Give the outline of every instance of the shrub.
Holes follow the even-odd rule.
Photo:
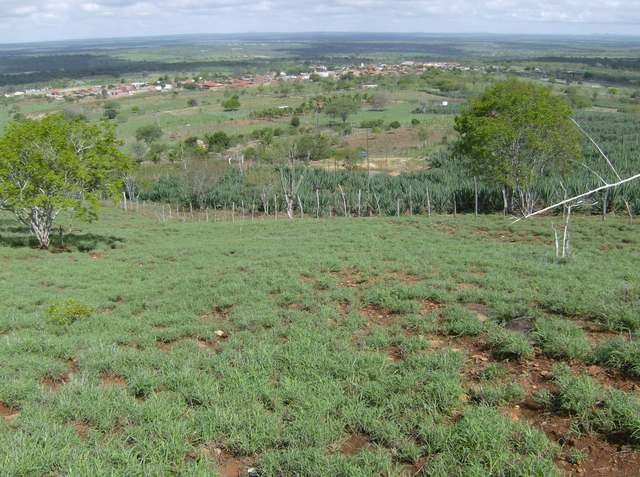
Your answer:
[[[416,126],[420,124],[420,121],[416,118],[412,118],[411,123],[412,126]]]
[[[299,127],[300,125],[300,120],[298,116],[295,116],[291,119],[290,124],[291,126],[295,128]]]
[[[570,321],[561,319],[537,319],[533,333],[534,340],[538,343],[545,355],[555,358],[581,359],[589,352],[591,345],[583,330],[574,323]]]
[[[543,432],[533,428],[522,422],[514,422],[498,413],[495,409],[485,406],[469,407],[463,417],[454,424],[441,431],[425,436],[427,441],[433,443],[430,450],[433,456],[423,471],[423,475],[440,476],[462,475],[467,476],[507,475],[513,477],[538,475],[551,476],[558,476],[559,472],[552,461],[558,452],[557,446],[548,439]]]
[[[487,342],[494,356],[499,359],[522,359],[533,354],[533,349],[527,338],[523,333],[507,330],[501,327],[495,327],[488,334]]]
[[[515,383],[501,383],[503,384],[492,385],[486,384],[472,387],[470,391],[471,400],[491,406],[498,406],[520,401],[525,398],[525,392],[519,384]]]
[[[401,123],[398,121],[392,121],[389,125],[390,128],[393,129],[397,129],[401,127]]]
[[[599,345],[593,352],[592,361],[605,367],[622,369],[626,373],[635,377],[640,377],[640,342],[636,340],[629,341],[622,338],[615,338]]]
[[[50,321],[57,324],[67,326],[79,320],[90,317],[94,313],[94,309],[87,305],[85,305],[72,298],[65,301],[51,304],[47,310],[47,316]]]
[[[450,335],[457,336],[476,336],[484,331],[484,326],[482,322],[480,322],[472,312],[458,305],[447,307],[443,312],[444,322],[443,324],[445,332]]]

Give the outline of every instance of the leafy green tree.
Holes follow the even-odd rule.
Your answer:
[[[163,136],[163,131],[158,125],[154,124],[149,124],[140,127],[136,130],[135,134],[136,140],[144,142],[149,145],[158,140]]]
[[[340,96],[336,96],[330,99],[326,104],[324,108],[325,114],[335,118],[340,118],[344,124],[349,116],[350,115],[356,113],[361,107],[360,101],[353,97],[348,95],[344,95]]]
[[[50,232],[57,216],[63,209],[72,209],[80,219],[91,220],[96,217],[99,192],[115,196],[121,191],[124,176],[130,167],[129,161],[119,149],[120,144],[116,138],[114,129],[105,123],[93,124],[76,119],[68,120],[60,114],[48,116],[41,120],[28,119],[22,122],[9,124],[4,134],[0,139],[0,208],[12,212],[20,222],[29,227],[42,248],[48,248],[50,243]]]
[[[235,111],[239,109],[241,107],[238,95],[233,96],[223,103],[223,108],[227,111]]]
[[[300,118],[297,116],[295,116],[291,118],[290,125],[295,128],[299,127],[300,125]]]
[[[513,198],[522,214],[533,212],[536,200],[533,185],[538,178],[548,174],[565,172],[570,162],[581,157],[581,145],[578,132],[570,120],[571,110],[567,103],[546,88],[527,81],[513,79],[498,82],[488,87],[479,98],[471,102],[469,106],[455,121],[455,129],[460,136],[455,148],[456,152],[465,159],[472,174],[503,186],[506,193],[508,209],[513,209]]]
[[[232,142],[231,137],[223,131],[217,131],[212,134],[206,136],[206,139],[209,149],[213,151],[221,151],[226,149],[230,147]]]

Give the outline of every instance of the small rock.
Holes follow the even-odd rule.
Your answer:
[[[227,336],[226,332],[222,330],[217,330],[213,333],[217,336],[223,338]]]

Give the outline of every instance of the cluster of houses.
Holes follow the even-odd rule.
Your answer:
[[[176,88],[214,90],[230,87],[235,88],[245,88],[253,86],[268,85],[277,82],[295,81],[304,82],[320,79],[338,79],[344,77],[396,76],[419,73],[433,69],[466,71],[472,68],[455,63],[439,62],[422,63],[410,61],[406,61],[399,64],[364,64],[344,66],[331,69],[324,65],[312,65],[308,71],[297,74],[289,74],[285,72],[278,72],[261,75],[248,75],[236,78],[228,78],[223,80],[189,79],[173,83],[163,81],[122,83],[108,86],[101,85],[60,88],[52,88],[30,89],[3,94],[8,98],[12,97],[33,96],[47,97],[56,100],[120,97],[129,96],[141,93],[164,92],[171,91]],[[366,84],[361,86],[366,89],[375,88],[377,84]]]

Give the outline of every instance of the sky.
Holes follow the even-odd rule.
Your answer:
[[[296,32],[338,31],[361,32],[490,33],[640,35],[640,0],[488,0],[222,0],[0,0],[0,43],[90,38],[102,38],[195,33]]]

